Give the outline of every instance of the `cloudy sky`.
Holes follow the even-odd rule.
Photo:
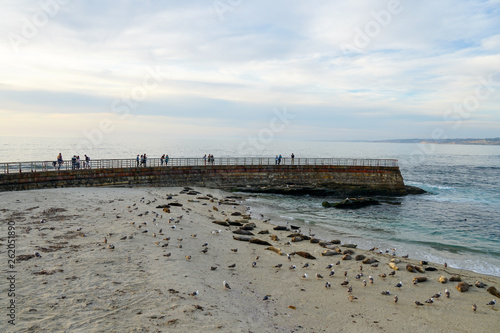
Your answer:
[[[101,0],[3,0],[0,6],[0,136],[82,136],[99,131],[113,137],[131,135],[165,135],[233,138],[272,132],[275,137],[311,140],[350,140],[408,138],[498,137],[500,132],[500,0],[467,0],[413,1],[409,0],[311,1],[279,0],[273,1],[241,0],[157,1]]]

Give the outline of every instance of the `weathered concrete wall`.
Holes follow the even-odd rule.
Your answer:
[[[0,175],[0,191],[28,190],[32,189],[81,186],[200,186],[234,190],[265,191],[269,192],[297,194],[319,191],[342,194],[373,194],[402,195],[406,194],[402,176],[398,167],[333,166],[329,165],[273,165],[233,166],[196,166],[129,168],[91,169],[68,171],[57,171]]]

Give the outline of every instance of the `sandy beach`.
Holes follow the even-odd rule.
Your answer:
[[[15,275],[14,296],[9,296],[12,284],[2,283],[0,298],[2,304],[0,332],[403,332],[498,332],[500,320],[499,304],[492,306],[486,304],[499,298],[486,291],[491,285],[500,290],[500,278],[444,267],[443,263],[420,264],[420,258],[404,258],[393,256],[384,249],[371,250],[345,247],[340,237],[341,244],[324,244],[288,237],[297,230],[274,230],[275,224],[264,216],[251,216],[244,195],[203,188],[68,188],[0,193],[2,280]],[[15,228],[15,266],[8,268],[8,225]],[[457,281],[438,282],[440,275],[449,279],[454,276],[471,285],[468,292],[457,291]],[[351,260],[343,260],[343,253],[324,257],[324,251],[337,252],[352,250]],[[236,235],[237,222],[248,227],[253,235]],[[263,240],[269,245],[237,240],[233,236]],[[8,305],[15,300],[15,319],[10,319]],[[363,265],[360,255],[374,260]],[[415,277],[423,277],[426,281],[413,284]],[[416,266],[413,273],[407,270],[407,264]],[[476,280],[485,284],[484,288],[475,287]],[[303,251],[316,259],[302,258]],[[399,270],[389,267],[390,260]],[[319,241],[330,241],[314,235]],[[306,237],[309,230],[301,230]],[[424,270],[434,266],[435,271]],[[231,287],[225,288],[223,280]]]

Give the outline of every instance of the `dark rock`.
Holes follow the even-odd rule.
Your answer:
[[[414,186],[406,185],[405,184],[405,189],[407,194],[424,194],[428,192],[420,188]]]
[[[325,201],[322,203],[323,207],[327,208],[332,207],[340,209],[356,209],[368,206],[381,204],[378,200],[368,197],[362,197],[360,198],[347,198],[337,203],[329,203]]]

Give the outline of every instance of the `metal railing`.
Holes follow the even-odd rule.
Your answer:
[[[362,159],[340,158],[282,158],[280,163],[277,162],[275,157],[222,157],[216,158],[211,162],[203,158],[173,158],[163,161],[159,158],[148,158],[145,163],[139,162],[135,159],[113,159],[91,160],[88,163],[83,160],[78,163],[74,163],[69,159],[60,164],[54,161],[12,162],[0,163],[0,173],[11,173],[57,171],[94,169],[158,167],[203,166],[230,165],[294,165],[298,166],[309,165],[359,166],[382,167],[398,167],[398,159]]]

